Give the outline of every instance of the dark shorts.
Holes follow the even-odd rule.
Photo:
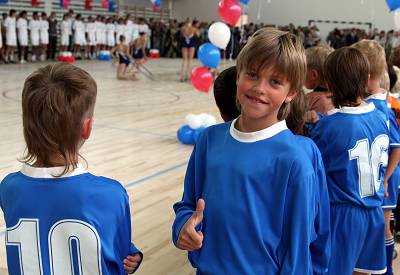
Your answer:
[[[124,54],[120,53],[118,53],[119,63],[120,64],[125,64],[127,66],[131,63],[129,59],[130,58],[127,58]]]
[[[181,44],[183,48],[194,48],[196,45],[196,38],[194,35],[189,38],[182,37],[182,39]]]
[[[132,57],[135,59],[140,59],[144,58],[144,54],[142,49],[134,49],[133,52]]]

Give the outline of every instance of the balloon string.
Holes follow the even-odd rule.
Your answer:
[[[261,0],[259,0],[259,3],[257,15],[257,20],[259,20],[261,15]]]

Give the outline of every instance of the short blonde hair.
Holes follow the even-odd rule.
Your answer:
[[[366,40],[364,39],[352,45],[352,47],[356,48],[362,52],[367,58],[369,62],[370,66],[370,79],[376,79],[380,80],[386,72],[387,65],[386,60],[385,50],[377,41],[373,40]]]
[[[397,80],[395,84],[392,89],[392,92],[397,93],[399,93],[400,91],[400,68],[397,66],[393,65],[393,69],[395,72],[397,76]]]
[[[237,70],[238,76],[245,70],[252,70],[258,72],[270,66],[272,66],[276,73],[282,76],[285,80],[289,82],[291,91],[300,91],[305,80],[307,69],[305,51],[301,41],[295,36],[289,32],[279,30],[275,28],[263,28],[255,32],[239,54],[237,60]],[[278,114],[278,120],[286,119],[290,112],[290,104],[283,103]]]
[[[326,46],[315,46],[317,47],[313,47],[306,49],[305,53],[306,55],[307,65],[307,69],[310,70],[315,70],[318,72],[320,79],[320,83],[324,83],[325,82],[324,71],[324,65],[325,61],[329,54],[333,52],[334,50],[333,48]]]
[[[388,72],[386,71],[383,75],[380,81],[380,88],[385,89],[383,90],[389,91],[390,89],[390,80]]]

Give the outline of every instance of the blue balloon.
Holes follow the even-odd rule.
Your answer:
[[[240,0],[238,1],[246,5],[248,4],[250,0]]]
[[[200,127],[200,128],[193,130],[193,137],[194,143],[196,143],[199,136],[204,130],[205,129],[204,127]]]
[[[213,68],[217,68],[219,65],[221,60],[221,56],[220,51],[217,47],[210,43],[203,43],[199,48],[198,52],[198,56],[203,65],[207,67]]]
[[[194,130],[192,129],[187,125],[184,125],[178,129],[177,133],[177,137],[179,141],[183,144],[190,144],[190,145],[194,144],[193,134]]]
[[[390,10],[393,11],[399,8],[400,8],[400,0],[386,0],[386,2]]]
[[[155,3],[154,4],[159,7],[160,7],[161,3],[161,0],[155,0]]]

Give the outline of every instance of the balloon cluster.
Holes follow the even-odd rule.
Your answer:
[[[231,37],[231,32],[228,25],[234,27],[240,19],[241,13],[241,6],[237,0],[221,0],[218,5],[218,11],[219,15],[224,22],[215,22],[209,27],[208,36],[211,43],[205,43],[200,46],[198,52],[198,58],[204,66],[195,67],[191,73],[191,77],[192,85],[199,91],[207,93],[212,85],[213,77],[209,69],[210,68],[215,69],[219,66],[221,59],[220,49],[226,49]],[[240,0],[240,2],[247,5],[250,0]]]
[[[161,0],[150,0],[152,3],[152,8],[153,12],[157,12],[159,9],[161,5]]]
[[[111,61],[112,59],[112,55],[111,57],[110,51],[100,51],[98,56],[98,60],[103,61]]]
[[[61,52],[59,56],[58,55],[58,60],[61,62],[73,63],[75,60],[75,58],[73,57],[71,52]]]
[[[200,134],[204,129],[208,127],[216,124],[216,120],[211,114],[201,113],[203,114],[196,115],[192,114],[188,114],[185,118],[185,122],[183,126],[178,129],[177,133],[177,137],[179,141],[183,144],[188,144],[192,145],[195,144]]]

